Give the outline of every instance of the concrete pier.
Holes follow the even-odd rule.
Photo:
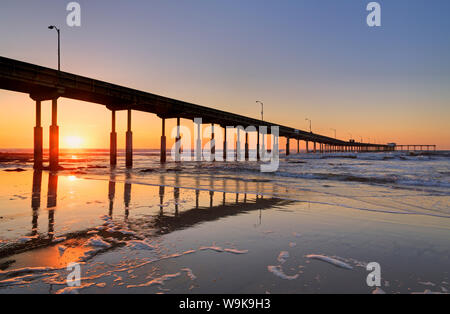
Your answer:
[[[131,121],[131,109],[127,109],[127,123],[126,142],[126,166],[127,168],[131,168],[133,164],[133,149],[132,140]]]
[[[166,144],[165,127],[165,118],[162,118],[162,127],[160,151],[160,161],[161,163],[165,163],[166,161]]]
[[[215,159],[215,135],[214,124],[212,124],[211,127],[211,159],[209,160],[214,161]]]
[[[290,154],[290,138],[287,138],[286,141],[286,156],[289,156]]]
[[[413,151],[429,151],[431,150],[436,151],[436,145],[431,145],[419,144],[421,145],[415,144],[417,145],[396,145],[389,148],[390,151],[410,151],[411,149],[411,147],[413,147]],[[420,147],[420,150],[417,150],[417,147]]]
[[[248,141],[249,137],[248,132],[245,132],[245,160],[248,161],[249,159],[249,143]]]
[[[57,99],[61,97],[83,101],[105,106],[111,110],[128,110],[130,119],[132,110],[154,114],[163,119],[163,131],[161,137],[161,162],[166,162],[166,152],[165,119],[171,118],[190,119],[202,119],[210,124],[242,126],[244,128],[264,126],[271,127],[278,127],[278,136],[306,141],[306,151],[310,152],[309,142],[314,143],[314,152],[317,152],[317,143],[322,144],[321,151],[391,151],[403,149],[425,150],[436,150],[436,146],[419,144],[399,146],[388,144],[358,143],[333,138],[307,131],[252,118],[241,115],[166,97],[155,94],[97,80],[83,76],[56,70],[0,56],[0,89],[27,94],[35,101],[43,101],[52,100],[52,123],[50,127],[50,168],[58,171],[59,161],[59,131],[57,123]],[[34,168],[42,167],[42,134],[40,120],[40,104],[36,102],[36,125],[34,131],[34,145],[35,161]],[[116,164],[117,150],[115,129],[111,131],[111,165]],[[130,127],[127,132],[127,163],[130,167],[132,163],[132,136]],[[258,135],[257,157],[261,158],[261,140]],[[246,134],[246,157],[249,158],[248,134]],[[297,143],[297,153],[299,150],[299,143]]]
[[[43,165],[43,131],[41,123],[41,102],[40,100],[36,100],[36,120],[34,130],[34,164],[33,168],[37,170],[42,169]]]
[[[194,122],[195,127],[197,128],[196,133],[197,133],[197,137],[195,145],[195,160],[197,161],[201,161],[202,159],[202,140],[201,136],[202,132],[202,127],[201,123]]]
[[[257,140],[256,153],[257,159],[259,162],[260,158],[260,133],[258,128],[257,130]]]
[[[241,133],[240,129],[237,129],[236,144],[236,159],[237,161],[241,161],[242,158],[241,153],[242,153],[240,147],[241,149]]]
[[[175,162],[180,162],[181,160],[181,144],[180,125],[180,119],[181,118],[177,117],[177,127],[176,131],[177,133],[175,141]]]
[[[265,132],[263,128],[263,132],[261,134],[261,149],[260,158],[264,160],[265,156],[266,149],[265,144],[265,137],[267,130],[268,129],[264,129],[266,130]]]
[[[113,167],[117,165],[117,142],[116,123],[116,111],[112,109],[111,113],[112,117],[110,139],[110,165],[113,166]]]
[[[227,130],[226,126],[223,127],[224,131],[224,135],[223,148],[223,160],[226,161],[227,157]]]
[[[57,98],[52,99],[52,123],[50,127],[50,134],[49,152],[50,170],[55,171],[59,169],[59,128],[57,124]]]

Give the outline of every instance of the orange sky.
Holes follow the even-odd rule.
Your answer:
[[[325,114],[321,114],[320,109],[315,115],[309,115],[313,121],[313,131],[334,137],[334,132],[329,126],[336,128],[338,137],[348,139],[351,133],[358,141],[361,135],[366,142],[370,137],[371,142],[375,141],[383,143],[392,141],[402,144],[437,144],[440,149],[449,149],[450,138],[448,130],[448,116],[443,115],[432,118],[425,108],[421,112],[395,111],[386,115],[375,110],[367,110],[363,113],[353,112],[342,116],[332,115],[329,111]],[[77,137],[81,139],[80,147],[85,148],[109,148],[109,136],[111,120],[110,111],[100,105],[65,99],[59,99],[58,122],[60,129],[60,148],[70,148],[69,137]],[[33,141],[34,111],[34,103],[27,95],[4,91],[0,91],[0,148],[31,148]],[[133,131],[135,148],[158,148],[161,134],[161,121],[156,115],[139,112],[133,112],[132,127]],[[297,113],[298,119],[288,112],[278,112],[267,103],[265,115],[273,121],[300,128],[307,129],[309,124]],[[124,147],[126,126],[126,112],[117,112],[117,121],[118,143],[120,149]],[[44,147],[48,147],[48,127],[50,123],[51,102],[43,102],[42,109],[42,123],[44,127]],[[241,112],[255,117],[259,116],[258,107],[252,104],[251,110],[241,110]],[[170,137],[170,131],[175,125],[175,119],[169,119],[166,125],[166,134]],[[182,120],[182,124],[187,126],[193,130],[192,121]],[[281,139],[280,143],[283,147],[285,142]],[[169,146],[172,141],[168,140]]]

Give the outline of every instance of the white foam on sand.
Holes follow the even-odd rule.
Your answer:
[[[47,277],[55,274],[49,274],[45,273],[43,274],[29,274],[13,278],[10,278],[3,280],[0,281],[0,288],[3,287],[7,287],[21,285],[25,285],[29,283],[29,282],[33,280],[38,279],[45,277]]]
[[[58,243],[62,242],[66,240],[66,237],[57,237],[53,239],[52,242],[54,243]]]
[[[214,246],[204,246],[199,248],[200,251],[205,250],[212,250],[218,252],[226,252],[236,254],[244,254],[248,253],[248,250],[241,250],[229,248],[223,248],[218,246],[212,245]]]
[[[0,287],[5,287],[21,285],[29,284],[33,280],[52,277],[58,274],[54,272],[48,272],[57,270],[56,268],[42,267],[28,267],[26,268],[22,268],[13,270],[5,271],[0,271],[0,278],[7,278],[0,281]]]
[[[282,262],[282,264],[286,262],[286,260],[290,257],[289,252],[285,251],[281,251],[277,259],[281,264]]]
[[[0,275],[5,276],[12,276],[23,273],[31,273],[44,272],[58,270],[58,268],[48,267],[27,267],[23,268],[15,269],[11,270],[3,271],[0,270]]]
[[[428,281],[429,282],[420,282],[418,283],[426,286],[432,286],[432,287],[436,286],[436,284]]]
[[[115,232],[122,233],[120,234],[131,236],[139,237],[139,236],[136,232],[125,229],[117,229],[119,230],[115,230]]]
[[[222,250],[225,252],[227,252],[235,254],[244,254],[248,253],[248,250],[242,250],[232,249],[226,248]]]
[[[102,230],[106,230],[107,232],[114,233],[120,233],[126,236],[134,236],[138,238],[140,238],[138,234],[137,233],[126,228],[125,228],[119,224],[116,224],[112,219],[112,218],[106,215],[104,215],[99,218],[105,222],[102,226],[98,226],[91,232],[93,233],[96,231]]]
[[[181,275],[181,274],[179,271],[178,273],[172,274],[167,274],[157,278],[155,278],[145,283],[136,285],[127,285],[127,289],[128,288],[147,287],[155,285],[164,285],[164,282],[171,279],[175,278]]]
[[[35,239],[38,239],[39,237],[39,235],[34,235],[36,236],[26,236],[18,239],[18,242],[22,243],[26,243]]]
[[[384,292],[381,288],[377,287],[376,289],[372,291],[372,294],[386,294],[385,291]]]
[[[195,280],[197,278],[193,273],[193,271],[189,268],[182,268],[181,271],[185,271],[186,272],[188,277],[192,280]]]
[[[145,241],[141,240],[132,240],[127,242],[127,247],[134,250],[152,250],[155,248]]]
[[[353,267],[348,264],[341,261],[337,259],[333,258],[323,255],[310,254],[305,256],[310,259],[315,259],[323,261],[331,264],[338,267],[350,270],[353,270]]]
[[[268,269],[268,271],[272,273],[276,276],[282,279],[287,280],[294,280],[298,278],[300,274],[296,274],[291,276],[285,274],[282,269],[280,265],[274,266],[270,266],[269,264]]]
[[[99,236],[94,236],[87,241],[85,245],[88,245],[94,247],[108,248],[111,247],[111,244],[105,241]]]
[[[203,246],[205,247],[200,247],[199,250],[212,250],[218,252],[223,252],[223,248],[216,246]]]
[[[96,285],[95,283],[87,283],[80,286],[66,287],[56,291],[56,294],[79,294],[79,290],[93,286],[97,286]]]
[[[443,294],[440,292],[434,292],[428,289],[427,289],[422,292],[412,292],[412,294]]]
[[[97,253],[103,249],[101,248],[97,248],[99,249],[94,249],[84,252],[84,254],[83,255],[79,257],[78,261],[83,262],[87,261],[88,260],[94,256]]]

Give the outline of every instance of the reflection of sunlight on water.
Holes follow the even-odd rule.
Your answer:
[[[211,264],[220,269],[227,267],[232,258],[236,258],[233,281],[246,277],[253,278],[266,278],[271,269],[280,270],[279,274],[284,275],[281,266],[267,266],[266,260],[274,261],[281,250],[290,252],[289,263],[299,263],[308,276],[322,275],[314,263],[303,264],[304,254],[325,254],[351,259],[365,260],[365,256],[386,256],[394,234],[399,246],[414,248],[419,252],[427,249],[427,242],[411,241],[425,236],[439,248],[436,252],[445,252],[448,244],[448,223],[434,217],[384,214],[357,209],[401,211],[412,211],[414,204],[424,207],[442,200],[436,196],[417,195],[416,191],[393,190],[389,187],[365,185],[361,192],[345,182],[334,181],[325,187],[323,181],[286,179],[278,181],[247,177],[245,181],[239,180],[241,174],[218,177],[211,176],[183,177],[178,172],[140,178],[138,182],[149,183],[153,185],[137,184],[124,174],[117,174],[118,181],[111,180],[92,180],[62,172],[58,177],[45,172],[38,175],[34,172],[10,173],[0,171],[0,216],[7,216],[12,204],[16,218],[1,228],[0,238],[6,237],[15,241],[35,230],[40,238],[31,240],[24,251],[20,245],[14,255],[0,261],[15,260],[9,270],[30,267],[44,267],[65,268],[69,263],[85,259],[86,264],[82,266],[83,285],[87,279],[100,284],[110,276],[110,270],[123,277],[123,284],[140,284],[140,275],[153,276],[153,267],[161,267],[161,274],[165,272],[174,273],[192,263],[192,269],[199,278],[214,279],[212,270],[194,266]],[[415,264],[421,276],[428,279],[424,263],[431,257],[436,266],[434,272],[445,271],[446,254],[435,254]],[[228,252],[235,255],[248,250],[250,263],[257,266],[250,275],[239,266],[248,262],[238,257],[221,258],[228,242],[231,247]],[[343,288],[338,281],[322,286],[318,281],[305,291],[319,291],[324,288],[334,291]],[[292,290],[287,286],[273,286],[273,292],[284,291],[303,292],[302,283],[292,281]],[[30,200],[18,198],[12,201],[7,197],[30,192],[34,192],[34,202],[30,211]],[[189,255],[189,260],[180,260],[179,264],[164,261],[172,256],[181,258],[192,249],[199,254]],[[156,245],[154,250],[142,249],[134,236]],[[271,198],[270,194],[301,199],[298,204]],[[349,281],[346,290],[365,292],[357,281]],[[103,249],[92,244],[105,242],[112,244],[109,249],[97,254],[90,252]],[[216,291],[229,290],[232,285],[222,280]],[[107,286],[123,292],[112,276]],[[47,234],[52,235],[51,239],[68,237],[59,243],[47,242]],[[212,250],[218,248],[217,256],[212,252],[207,256],[196,247]],[[261,280],[261,285],[270,286],[275,279],[269,277]],[[188,292],[183,285],[173,285],[174,292]],[[67,273],[63,271],[53,282],[63,282]],[[285,268],[288,279],[299,275]],[[40,209],[46,207],[57,209],[45,213]],[[364,245],[373,240],[377,244],[369,248]],[[311,249],[317,241],[320,252]],[[243,192],[264,193],[264,197]],[[35,278],[39,286],[43,285],[39,280],[40,272]],[[349,245],[355,248],[351,255],[348,249]],[[408,278],[407,286],[415,283]],[[408,277],[401,275],[398,280]],[[166,184],[158,187],[159,182]]]
[[[22,253],[19,260],[15,264],[17,268],[26,267],[56,267],[54,268],[66,267],[69,263],[79,261],[80,258],[84,256],[86,252],[92,249],[90,246],[84,246],[85,240],[81,239],[73,239],[65,242],[64,245],[56,245],[40,248]],[[59,249],[64,246],[64,251]]]
[[[72,182],[77,180],[77,177],[73,175],[72,175],[68,177],[68,179],[71,183]]]
[[[72,154],[71,159],[76,160],[74,159],[78,159],[79,158],[75,155],[73,155]]]

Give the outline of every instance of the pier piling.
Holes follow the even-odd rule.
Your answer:
[[[259,162],[260,158],[260,136],[259,127],[257,130],[257,142],[256,151],[257,159]]]
[[[52,123],[50,127],[50,141],[49,150],[50,170],[54,171],[58,170],[59,166],[59,128],[57,124],[57,98],[53,99],[52,100]]]
[[[211,156],[210,160],[213,161],[215,160],[215,139],[214,122],[211,126]]]
[[[249,159],[249,149],[248,136],[248,132],[245,132],[245,160],[248,161]]]
[[[127,168],[131,168],[133,164],[133,151],[132,140],[131,121],[131,109],[127,109],[127,123],[126,142],[126,166]]]
[[[114,167],[115,166],[117,165],[117,142],[116,123],[116,111],[112,109],[111,113],[112,117],[110,139],[110,165]]]
[[[225,126],[223,127],[224,131],[224,135],[223,148],[223,161],[226,161],[227,157],[227,127]]]
[[[40,100],[36,100],[36,121],[34,129],[34,164],[33,168],[36,169],[42,169],[43,163],[43,131],[41,123],[41,102]]]
[[[160,161],[161,163],[165,163],[166,161],[166,144],[165,127],[165,118],[162,118],[162,127],[160,151]]]
[[[175,162],[180,162],[181,160],[181,145],[180,126],[180,117],[177,117],[177,127],[176,131],[177,133],[175,141]]]
[[[286,156],[289,156],[290,154],[290,139],[288,136],[286,139]]]

